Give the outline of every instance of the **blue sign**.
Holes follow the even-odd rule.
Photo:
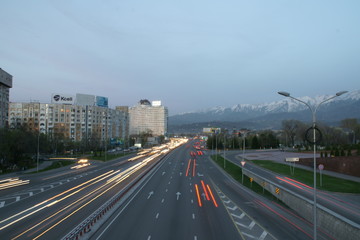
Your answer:
[[[96,97],[96,106],[102,107],[106,107],[107,109],[108,105],[108,99],[107,97],[97,96]]]

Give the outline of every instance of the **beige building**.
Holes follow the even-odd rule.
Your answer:
[[[54,103],[50,104],[33,102],[29,103],[10,103],[9,112],[9,128],[17,128],[22,126],[30,130],[37,131],[48,134],[51,136],[66,139],[70,139],[74,141],[81,141],[85,139],[97,141],[101,141],[112,138],[119,138],[126,139],[125,131],[127,123],[127,119],[122,111],[96,106],[82,106],[67,104],[58,104]]]
[[[11,75],[0,68],[0,128],[6,127],[8,124],[8,119],[9,101],[9,89],[12,88],[12,75]]]
[[[131,107],[129,109],[129,135],[138,135],[142,133],[146,133],[150,132],[154,136],[159,136],[167,134],[168,120],[168,110],[166,107],[162,106],[161,101],[154,101],[151,103],[147,100],[141,100],[137,106]]]

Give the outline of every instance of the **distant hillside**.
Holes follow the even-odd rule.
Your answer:
[[[311,112],[305,105],[293,100],[289,98],[285,98],[279,101],[266,104],[253,105],[245,104],[239,104],[232,107],[216,107],[204,110],[176,115],[169,117],[169,133],[194,132],[201,132],[203,127],[212,126],[223,126],[229,129],[234,128],[267,129],[280,129],[282,121],[286,119],[295,119],[306,122],[312,122],[312,117]],[[323,104],[319,109],[317,113],[317,121],[334,124],[346,118],[355,118],[360,119],[360,89],[346,94]],[[315,98],[304,97],[298,98],[312,106],[316,105],[330,96],[319,96]]]

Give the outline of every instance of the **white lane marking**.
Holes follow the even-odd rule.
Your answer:
[[[162,176],[163,175],[167,172],[162,172]]]
[[[149,235],[147,239],[148,240],[152,239],[151,238],[151,235]]]
[[[195,234],[194,239],[195,240],[197,240],[197,236]]]
[[[227,204],[229,204],[231,201],[230,200],[224,201],[226,200],[222,201]]]
[[[166,189],[166,192],[168,192],[168,189]]]
[[[5,203],[5,201],[1,201],[3,202],[0,202],[0,208],[4,207]]]
[[[193,212],[192,217],[194,220],[195,218],[195,214]]]
[[[169,180],[168,184],[172,183],[170,182]]]
[[[193,204],[193,199],[191,199],[191,203]]]
[[[20,196],[17,196],[16,198],[16,202],[20,200]]]
[[[179,175],[182,176],[182,172],[180,172]]]
[[[42,193],[44,190],[44,188],[43,188],[40,189]]]
[[[259,238],[259,240],[261,240],[265,239],[266,235],[267,237],[267,233],[268,232],[264,231],[263,232]]]
[[[255,221],[252,221],[250,225],[249,226],[250,231],[255,225],[256,224]]]
[[[190,183],[190,186],[192,186],[192,183]]]
[[[29,197],[33,196],[33,192],[29,192]]]
[[[235,206],[231,208],[227,206],[226,208],[227,208],[232,211],[233,211],[239,207]]]
[[[253,230],[251,229],[255,226],[255,222],[253,220],[250,224],[250,225],[247,226],[238,222],[235,221],[236,224],[243,227],[248,229],[251,230]]]
[[[250,238],[255,239],[256,239],[256,237],[252,235],[248,234],[244,232],[242,232],[242,234]]]
[[[177,200],[179,200],[179,196],[182,194],[179,192],[176,193],[177,197]]]
[[[191,194],[192,193],[192,189],[190,189]]]
[[[240,216],[235,214],[231,213],[232,216],[237,218],[242,219],[245,215],[244,211]]]
[[[162,203],[164,203],[164,197],[161,202]]]
[[[158,219],[159,215],[159,213],[156,214],[156,219]]]
[[[147,199],[149,199],[154,193],[152,190],[151,193],[150,191]]]

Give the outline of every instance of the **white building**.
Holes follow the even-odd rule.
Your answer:
[[[8,122],[9,98],[9,89],[12,88],[12,77],[11,75],[0,68],[0,128],[6,127]]]
[[[129,135],[138,135],[142,133],[150,133],[154,136],[159,136],[167,134],[168,120],[168,110],[166,107],[162,106],[161,101],[154,101],[151,103],[147,100],[140,100],[139,105],[129,108]]]
[[[127,120],[124,112],[117,110],[96,106],[83,106],[68,104],[59,104],[55,103],[47,104],[34,102],[28,103],[14,103],[10,103],[9,110],[9,128],[17,128],[22,126],[30,130],[37,131],[48,134],[51,136],[78,141],[85,139],[89,140],[94,139],[101,141],[105,139],[116,138],[127,139],[126,130]]]

